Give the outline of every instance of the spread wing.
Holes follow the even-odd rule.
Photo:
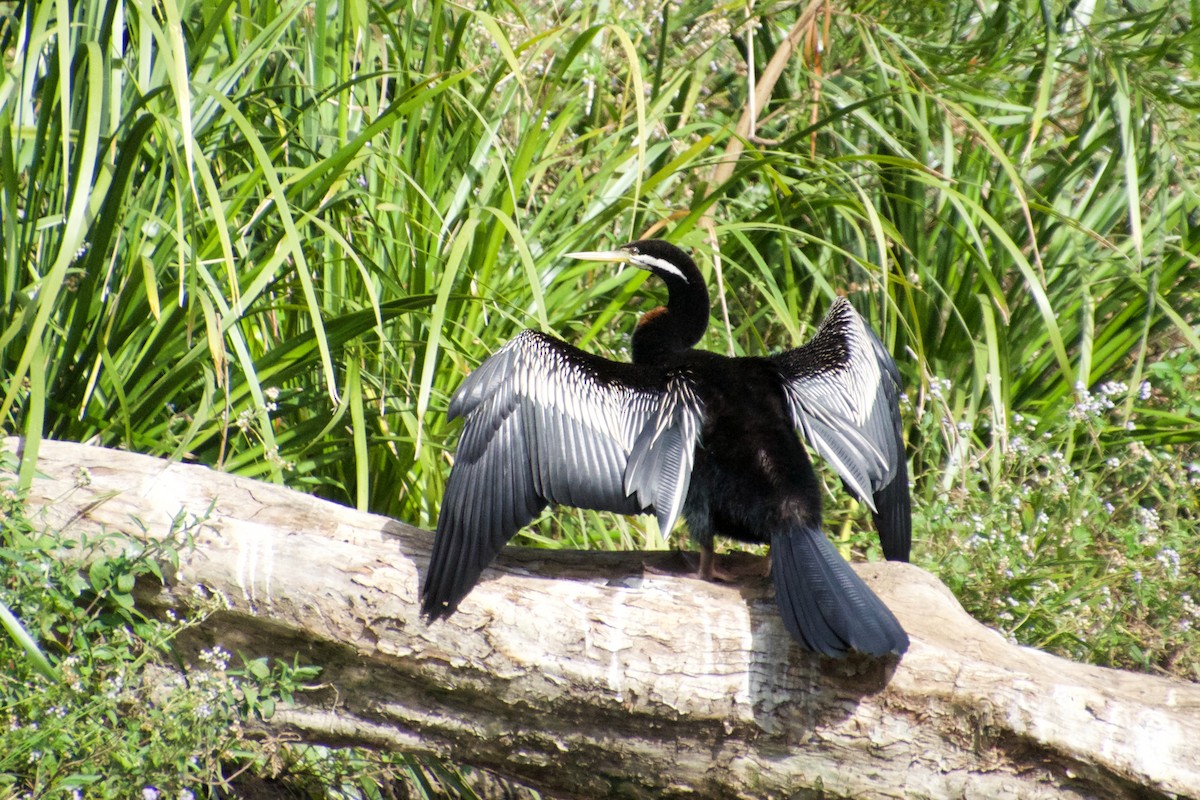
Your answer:
[[[451,615],[504,544],[549,503],[624,513],[654,513],[664,533],[673,527],[686,497],[703,406],[685,375],[663,368],[614,362],[590,355],[553,337],[527,330],[513,339],[466,378],[450,404],[450,416],[466,420],[443,499],[429,567],[422,590],[422,612],[432,619]]]
[[[871,508],[885,555],[889,560],[908,560],[911,540],[911,502],[899,411],[900,377],[895,362],[866,323],[845,298],[836,299],[813,339],[804,345],[773,357],[783,378],[794,422],[807,441],[833,466],[851,493]]]

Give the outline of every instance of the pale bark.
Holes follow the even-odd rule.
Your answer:
[[[103,527],[152,539],[164,536],[181,510],[208,519],[195,533],[195,548],[165,589],[145,588],[140,599],[148,606],[186,606],[197,584],[227,597],[230,607],[203,625],[207,641],[250,657],[265,655],[321,665],[325,691],[301,694],[298,707],[279,710],[269,725],[309,741],[411,750],[496,770],[549,792],[578,797],[1141,797],[1200,794],[1200,686],[1083,665],[1011,644],[971,619],[942,585],[922,569],[903,564],[855,565],[908,630],[913,644],[900,662],[825,659],[803,652],[789,640],[774,609],[769,581],[753,578],[731,587],[643,569],[683,569],[677,554],[553,552],[508,548],[451,620],[427,626],[417,614],[418,576],[425,566],[432,535],[386,518],[365,514],[279,487],[187,465],[107,449],[43,441],[29,507],[36,526],[90,534]]]

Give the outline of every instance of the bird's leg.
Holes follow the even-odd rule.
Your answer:
[[[685,550],[677,551],[689,570],[686,574],[712,582],[724,582],[731,583],[739,580],[738,574],[719,566],[715,552],[711,545],[699,544],[699,567],[693,567],[692,553]],[[678,571],[664,569],[644,563],[643,568],[646,573],[658,575],[680,575]]]
[[[718,565],[715,552],[711,544],[700,544],[700,562],[697,575],[707,581],[734,582],[738,581],[738,575],[726,570]]]

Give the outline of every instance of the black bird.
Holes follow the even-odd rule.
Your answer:
[[[695,349],[709,322],[709,298],[700,271],[687,253],[662,240],[643,240],[609,252],[572,253],[570,257],[627,264],[652,272],[668,285],[668,303],[641,316],[632,338],[632,364],[608,361],[535,330],[524,330],[467,377],[451,401],[449,415],[466,419],[441,508],[432,554],[422,591],[422,612],[431,620],[450,616],[506,542],[550,503],[629,514],[654,513],[665,536],[682,513],[701,550],[701,574],[720,578],[711,552],[714,534],[770,546],[770,569],[784,626],[804,647],[837,657],[853,650],[878,656],[905,652],[909,639],[893,615],[848,565],[822,531],[820,486],[797,430],[833,466],[850,492],[871,508],[887,559],[908,560],[911,526],[908,479],[897,405],[901,382],[894,361],[845,298],[836,299],[811,342],[774,356],[733,358]]]

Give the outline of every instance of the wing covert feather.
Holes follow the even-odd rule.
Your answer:
[[[817,452],[832,465],[850,491],[871,509],[886,557],[890,560],[908,560],[911,538],[911,507],[907,467],[898,404],[901,387],[897,365],[874,333],[845,298],[836,299],[812,341],[774,357],[783,379],[794,423]]]
[[[592,356],[553,337],[527,329],[469,374],[450,402],[450,417],[464,417],[464,426],[443,499],[430,562],[422,590],[422,611],[431,618],[449,616],[478,580],[480,574],[509,539],[550,503],[623,513],[654,513],[666,533],[678,517],[686,495],[703,408],[687,377],[665,368],[614,362]]]

